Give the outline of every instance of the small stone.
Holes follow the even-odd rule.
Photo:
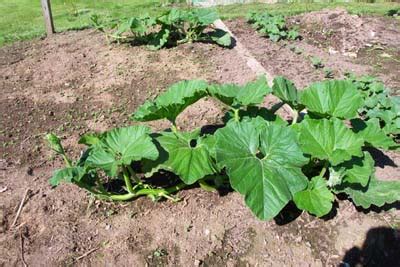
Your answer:
[[[200,266],[202,263],[202,261],[197,259],[194,261],[194,266]]]

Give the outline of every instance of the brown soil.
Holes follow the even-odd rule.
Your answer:
[[[373,248],[377,258],[393,266],[398,244],[399,206],[395,204],[380,212],[372,211],[358,212],[348,200],[339,200],[337,209],[324,219],[318,219],[289,207],[272,222],[259,222],[244,205],[241,195],[231,192],[224,195],[204,191],[199,188],[188,189],[179,193],[183,201],[176,203],[165,201],[156,203],[144,198],[126,203],[109,203],[95,200],[74,185],[63,185],[53,189],[46,183],[53,170],[61,166],[61,161],[53,159],[43,141],[43,135],[51,130],[62,136],[69,154],[77,156],[82,148],[76,143],[80,134],[90,131],[98,131],[131,123],[127,118],[139,105],[171,84],[182,79],[202,78],[211,81],[243,83],[256,78],[234,51],[207,44],[192,44],[154,52],[138,47],[107,45],[102,36],[92,31],[59,33],[51,39],[20,43],[0,48],[0,143],[0,266],[22,266],[22,258],[31,266],[73,265],[96,266],[100,265],[143,266],[309,266],[339,265],[342,260],[351,263],[357,262],[358,257],[370,257],[366,244]],[[292,52],[285,43],[275,44],[257,36],[242,20],[227,22],[229,26],[244,44],[270,72],[290,77],[301,87],[324,77],[320,70],[314,70],[307,59]],[[215,101],[203,100],[180,115],[178,124],[185,129],[217,122],[222,115],[221,108]],[[353,67],[358,73],[368,73],[372,67],[344,56],[333,56],[305,41],[295,43],[311,54],[323,55],[333,61],[323,60],[342,75],[345,66]],[[392,152],[378,152],[379,158],[384,159],[377,168],[378,176],[389,179],[400,178],[398,168],[400,156]],[[30,192],[15,227],[11,227],[21,198],[29,187]],[[169,127],[164,121],[150,124],[155,130]],[[380,77],[384,79],[395,72],[392,67],[391,72],[381,73]]]

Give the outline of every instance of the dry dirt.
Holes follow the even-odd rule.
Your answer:
[[[288,266],[336,266],[346,262],[352,265],[362,262],[367,265],[396,266],[399,254],[400,219],[398,202],[381,210],[357,211],[348,200],[339,200],[332,214],[320,220],[305,213],[301,214],[290,205],[273,222],[259,222],[243,204],[243,199],[237,193],[229,192],[222,194],[206,192],[196,187],[178,193],[183,201],[176,203],[165,201],[156,203],[144,198],[125,203],[108,203],[95,200],[74,185],[63,185],[53,189],[46,183],[53,170],[61,166],[61,161],[53,158],[43,142],[43,135],[51,130],[62,136],[69,154],[77,156],[82,148],[76,144],[79,136],[88,131],[98,131],[129,124],[129,116],[139,105],[171,84],[182,79],[202,78],[211,81],[244,83],[256,77],[234,51],[209,44],[191,44],[154,52],[141,47],[108,45],[101,35],[91,30],[58,34],[50,39],[19,43],[0,48],[0,143],[0,266],[22,266],[24,261],[30,266],[80,265],[85,266]],[[276,44],[260,37],[242,20],[227,21],[228,26],[261,63],[275,75],[284,75],[292,79],[300,87],[324,78],[323,72],[312,67],[307,56],[318,55],[340,78],[348,68],[359,74],[374,73],[395,89],[400,90],[398,78],[399,60],[385,70],[374,68],[365,46],[360,46],[356,59],[340,53],[330,55],[328,46],[314,44],[315,38],[304,33],[303,41]],[[203,100],[180,115],[178,125],[185,129],[218,122],[222,116],[221,107],[211,100]],[[400,154],[378,151],[375,156],[381,160],[377,167],[378,177],[385,179],[400,179]],[[393,32],[379,51],[398,57],[398,32]],[[26,189],[30,189],[21,214],[13,228],[12,224],[20,201]],[[388,19],[374,18],[357,18],[364,22],[373,19],[377,25],[386,27]],[[158,122],[150,124],[155,130],[168,127],[167,123]],[[373,57],[383,66],[390,57]],[[300,54],[293,52],[293,44],[304,51]],[[293,18],[298,21],[307,21],[306,16]],[[304,25],[302,33],[308,32]]]

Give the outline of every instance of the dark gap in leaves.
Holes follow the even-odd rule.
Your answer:
[[[102,185],[107,189],[107,191],[115,193],[119,193],[121,194],[126,193],[125,189],[122,187],[126,185],[122,179],[111,179],[109,180]]]
[[[266,156],[260,151],[257,151],[256,156],[258,159],[262,159]]]
[[[195,139],[191,139],[193,140],[190,140],[189,144],[191,148],[196,148],[197,144],[197,140]]]
[[[226,125],[221,124],[217,124],[215,125],[206,125],[202,127],[201,128],[201,135],[212,134],[213,134],[219,129],[224,127]]]
[[[165,171],[159,171],[150,177],[146,179],[146,183],[157,187],[167,187],[175,185],[180,181],[179,177],[171,172]]]

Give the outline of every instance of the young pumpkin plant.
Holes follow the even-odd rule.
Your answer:
[[[400,181],[381,181],[375,177],[374,160],[365,148],[373,146],[388,149],[397,149],[398,141],[392,133],[386,133],[379,118],[367,117],[365,111],[370,93],[364,93],[353,80],[333,80],[314,83],[303,90],[298,90],[292,82],[283,77],[276,77],[272,88],[268,86],[264,77],[241,86],[233,84],[208,84],[202,80],[182,81],[173,85],[153,100],[146,101],[132,116],[132,120],[144,122],[162,119],[170,121],[171,129],[153,134],[146,126],[134,126],[116,129],[99,135],[85,135],[80,141],[89,147],[79,161],[73,164],[65,155],[58,139],[51,135],[53,149],[64,157],[67,167],[55,173],[51,181],[55,186],[61,180],[74,183],[99,197],[114,200],[127,200],[144,194],[154,199],[162,197],[171,198],[171,194],[189,185],[199,184],[207,190],[229,183],[231,188],[244,196],[245,203],[258,218],[265,220],[273,219],[292,200],[298,208],[319,217],[326,215],[331,211],[336,194],[345,194],[358,206],[368,209],[371,205],[380,206],[400,200]],[[213,133],[203,133],[199,128],[185,133],[176,125],[177,117],[190,105],[207,96],[215,98],[228,108],[227,122]],[[171,172],[180,178],[181,182],[170,188],[154,188],[133,171],[132,165],[139,162],[145,178],[161,171]],[[125,182],[125,194],[114,194],[105,189],[100,176],[102,172],[110,179],[119,179]],[[294,110],[291,125],[276,114],[277,109],[283,105],[288,105]],[[264,98],[271,93],[281,99],[282,104],[269,108],[263,107]],[[397,102],[387,95],[393,109],[399,108]]]
[[[183,43],[202,42],[213,42],[224,47],[229,47],[231,44],[231,38],[230,34],[222,30],[213,28],[212,24],[218,19],[218,15],[215,11],[207,9],[192,9],[188,10],[172,8],[159,16],[153,17],[146,14],[138,17],[133,17],[121,20],[113,29],[106,30],[106,26],[102,24],[97,16],[92,17],[92,23],[97,29],[106,34],[107,39],[111,39],[120,42],[133,42],[143,44],[147,44],[150,49],[157,50],[169,46],[175,46]]]

